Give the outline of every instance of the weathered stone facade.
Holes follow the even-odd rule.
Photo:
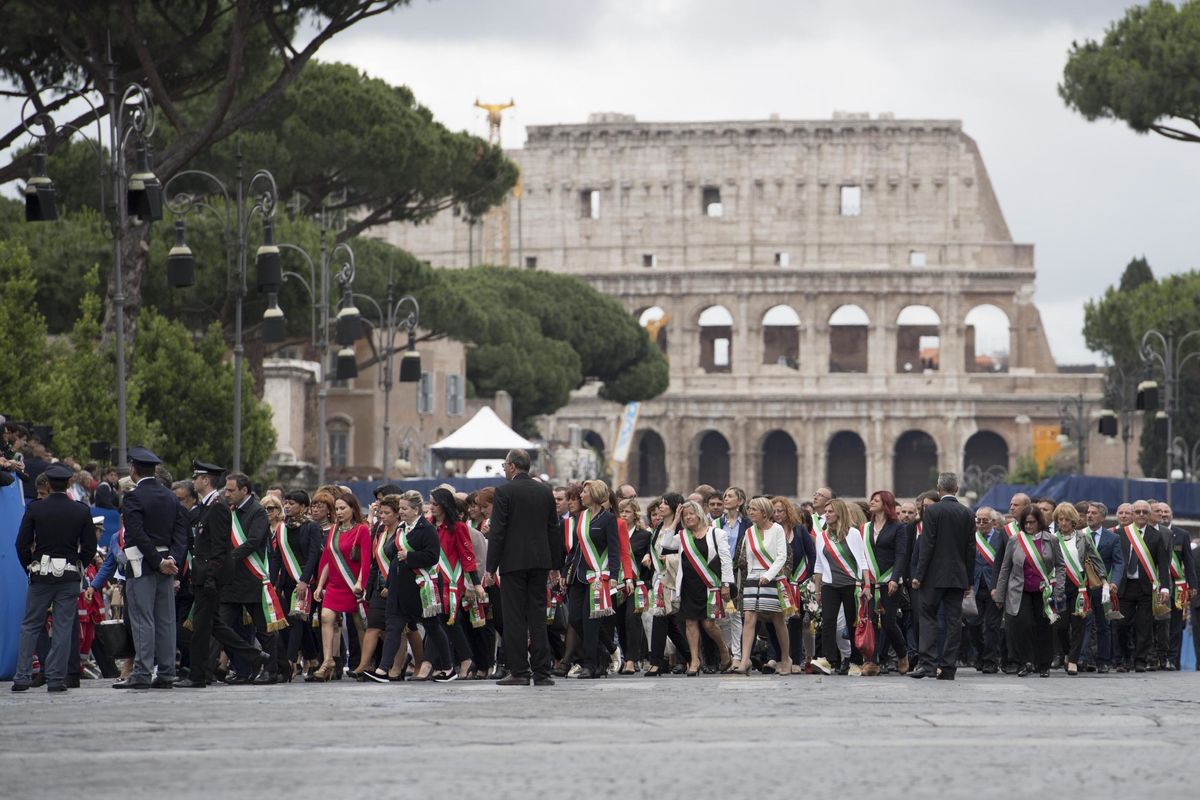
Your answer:
[[[1079,393],[1098,401],[1103,384],[1100,374],[1059,374],[1034,303],[1034,247],[1013,242],[977,147],[958,121],[839,115],[828,121],[641,123],[620,115],[594,115],[589,124],[530,127],[526,148],[509,153],[522,166],[521,196],[509,202],[509,252],[500,251],[495,216],[473,226],[447,213],[428,226],[390,228],[386,238],[438,266],[503,263],[578,274],[643,318],[665,315],[659,338],[670,359],[669,392],[643,406],[625,474],[645,495],[704,482],[793,495],[826,483],[848,496],[893,487],[904,496],[929,485],[929,470],[1012,465],[1017,455],[1031,449],[1034,427],[1058,424],[1058,399]],[[550,440],[565,440],[569,423],[591,431],[589,441],[612,448],[617,409],[586,386],[542,427]],[[997,308],[1009,322],[1007,347],[976,353],[977,326],[968,316],[981,305]],[[844,306],[859,306],[858,318],[843,323]],[[900,316],[910,306],[921,306],[916,321]],[[1092,447],[1093,459],[1111,459],[1111,452]]]

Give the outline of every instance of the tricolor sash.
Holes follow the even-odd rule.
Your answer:
[[[1026,561],[1032,563],[1040,577],[1044,611],[1048,620],[1053,624],[1059,616],[1053,609],[1051,600],[1053,591],[1053,584],[1047,567],[1035,543],[1027,533],[1020,531],[1016,538],[1025,553]]]
[[[1019,526],[1015,519],[1005,526],[1005,530],[1007,535],[1010,540],[1016,536],[1020,531]]]
[[[881,600],[881,587],[892,580],[895,566],[894,564],[881,574],[878,565],[877,558],[874,551],[874,538],[873,521],[868,521],[865,525],[862,533],[870,574],[868,581],[874,583],[873,597],[878,610]]]
[[[437,567],[444,584],[443,597],[443,608],[448,617],[447,624],[452,625],[456,622],[459,607],[462,599],[459,584],[462,574],[461,563],[457,562],[451,565],[448,557],[443,548],[439,553],[439,558]]]
[[[422,617],[427,618],[435,616],[441,613],[441,605],[437,590],[435,576],[427,569],[410,567],[415,579],[418,588],[422,609]],[[397,549],[407,552],[411,550],[407,537],[407,528],[406,524],[400,524],[396,536]]]
[[[574,546],[575,533],[572,527],[573,518],[569,515],[564,521],[564,553],[570,553]]]
[[[977,552],[982,556],[986,563],[991,567],[994,563],[996,554],[995,548],[991,546],[986,537],[977,530],[975,532],[975,544]]]
[[[1160,584],[1154,559],[1148,548],[1140,531],[1133,525],[1123,527],[1125,534],[1143,569],[1151,580],[1153,589],[1156,593],[1160,589]]]
[[[610,575],[607,568],[608,556],[607,547],[603,552],[597,549],[590,535],[591,513],[586,509],[580,513],[576,533],[587,567],[585,578],[589,586],[589,618],[600,618],[614,614],[610,589]]]
[[[642,579],[635,582],[635,587],[633,595],[634,608],[635,614],[641,614],[652,607],[652,603],[651,592]]]
[[[858,570],[857,561],[845,541],[835,541],[822,530],[820,536],[820,540],[824,540],[822,546],[828,558],[834,560],[855,582],[855,609],[859,608],[862,591],[862,580]],[[858,625],[857,610],[854,625]],[[850,624],[849,619],[846,624]]]
[[[283,608],[274,587],[271,583],[266,559],[255,550],[242,560],[249,572],[262,583],[261,600],[264,618],[268,632],[278,630],[288,626]],[[231,538],[234,549],[247,543],[248,539],[242,527],[236,511],[231,511],[232,522]]]
[[[697,574],[705,585],[706,589],[706,618],[711,619],[722,619],[725,615],[720,593],[721,586],[719,577],[712,569],[706,558],[700,553],[693,534],[690,530],[685,528],[680,535],[681,548]],[[715,548],[717,544],[714,539],[710,536],[709,541],[710,546]],[[710,535],[713,529],[709,527],[705,536]]]
[[[1068,542],[1060,531],[1057,536],[1059,546],[1063,555],[1067,577],[1077,589],[1076,601],[1073,613],[1078,616],[1085,616],[1089,604],[1087,598],[1086,575],[1072,542]]]
[[[388,557],[385,551],[385,546],[391,535],[384,529],[380,534],[377,542],[373,550],[373,554],[377,568],[385,580],[391,567],[392,559]]]
[[[663,581],[665,573],[665,565],[655,546],[656,542],[652,541],[649,551],[653,570],[652,585],[652,616],[663,616],[667,614]]]
[[[346,584],[348,590],[353,591],[355,580],[348,563],[340,550],[339,546],[341,537],[344,532],[335,525],[330,530],[329,539],[326,546],[331,552],[331,558],[342,579]],[[366,623],[366,602],[359,596],[356,600],[356,611],[364,627]]]
[[[811,572],[810,565],[802,549],[799,557],[787,582],[792,605],[797,613],[802,612],[801,585],[811,578]]]
[[[1172,590],[1175,608],[1182,611],[1189,607],[1190,589],[1187,583],[1184,570],[1178,556],[1172,547],[1170,566],[1170,573],[1173,585]]]
[[[299,561],[291,542],[287,524],[281,523],[277,535],[278,547],[285,570],[293,583],[299,583],[302,571]]]
[[[772,568],[773,563],[766,549],[759,526],[753,525],[747,533],[747,545],[749,552],[759,564],[762,570],[768,571]]]

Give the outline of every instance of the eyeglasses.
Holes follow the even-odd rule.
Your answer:
[[[975,521],[978,524],[990,524],[992,519],[988,518],[976,518]]]
[[[1139,510],[1135,510],[1132,512],[1136,515],[1148,515],[1150,511],[1142,509],[1141,509]]]

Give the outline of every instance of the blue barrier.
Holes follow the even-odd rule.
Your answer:
[[[1197,668],[1196,656],[1193,641],[1193,630],[1191,625],[1188,625],[1183,632],[1180,659],[1180,671],[1195,671]],[[1192,613],[1197,613],[1194,609]]]
[[[18,481],[0,490],[0,680],[9,680],[15,672],[21,621],[24,615],[27,586],[27,576],[17,560],[15,544],[24,510],[22,483]]]

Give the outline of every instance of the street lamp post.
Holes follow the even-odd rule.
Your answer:
[[[115,64],[109,47],[103,102],[107,108],[107,126],[109,149],[107,165],[102,148],[103,134],[99,109],[85,93],[71,87],[54,85],[37,90],[23,102],[21,114],[23,128],[38,142],[34,173],[25,187],[26,221],[52,221],[57,219],[54,187],[46,172],[46,140],[65,131],[67,139],[83,130],[71,124],[56,125],[51,117],[33,100],[45,91],[55,91],[87,103],[96,119],[97,140],[92,145],[99,163],[101,208],[107,211],[113,251],[116,380],[117,398],[117,467],[124,468],[127,463],[127,407],[125,333],[124,321],[126,300],[123,275],[122,242],[132,216],[151,223],[162,219],[162,188],[151,167],[148,141],[155,129],[155,116],[152,92],[147,88],[133,82],[118,93]],[[132,139],[135,145],[136,173],[128,173],[127,149]],[[105,199],[105,177],[111,181],[111,198]],[[28,113],[32,101],[35,113]],[[35,126],[45,131],[36,133]]]
[[[1176,340],[1173,330],[1165,334],[1156,329],[1149,329],[1143,335],[1140,346],[1140,354],[1144,364],[1151,369],[1156,362],[1164,375],[1164,388],[1163,409],[1166,420],[1166,500],[1169,505],[1172,499],[1173,435],[1173,416],[1178,407],[1178,384],[1184,368],[1193,358],[1200,358],[1200,348],[1185,353],[1185,346],[1196,337],[1200,337],[1200,329],[1190,331]],[[1149,389],[1157,388],[1153,381],[1142,384]]]
[[[379,378],[378,383],[384,390],[383,450],[382,463],[383,480],[387,481],[390,476],[390,391],[394,382],[393,371],[396,335],[401,327],[406,328],[408,335],[407,348],[402,356],[398,379],[402,383],[419,383],[421,370],[420,357],[415,348],[415,330],[419,323],[419,304],[411,294],[395,298],[397,290],[394,284],[389,284],[384,308],[370,296],[355,294],[355,298],[365,300],[374,306],[379,316],[377,357],[382,363],[378,372]],[[405,314],[405,306],[412,306]]]
[[[1200,438],[1189,447],[1184,437],[1176,436],[1172,440],[1170,449],[1174,451],[1183,466],[1183,476],[1186,481],[1195,481],[1197,471],[1200,467]]]
[[[1087,424],[1087,409],[1088,403],[1081,392],[1074,398],[1066,397],[1059,399],[1059,415],[1062,427],[1069,431],[1067,437],[1075,437],[1077,445],[1078,474],[1082,476],[1085,472],[1085,467],[1087,459],[1087,442],[1089,430]]]
[[[1098,434],[1111,438],[1116,436],[1119,431],[1123,446],[1123,502],[1129,502],[1129,482],[1130,476],[1129,457],[1133,428],[1133,414],[1135,405],[1131,390],[1135,388],[1122,368],[1114,363],[1110,368],[1119,378],[1119,382],[1110,374],[1108,383],[1107,402],[1109,407],[1101,412],[1098,427]]]
[[[169,256],[168,275],[172,288],[189,287],[194,281],[194,261],[184,238],[184,218],[197,209],[208,210],[220,219],[222,213],[210,203],[205,195],[180,192],[171,197],[169,190],[178,180],[197,176],[211,183],[224,198],[223,234],[226,247],[227,278],[234,280],[235,305],[233,412],[233,471],[241,471],[243,327],[243,305],[247,290],[247,257],[249,226],[255,214],[262,215],[264,239],[256,254],[256,282],[259,292],[277,293],[281,283],[278,248],[273,241],[273,216],[278,195],[274,176],[265,169],[257,170],[246,183],[244,176],[243,159],[239,148],[236,158],[237,164],[232,197],[226,184],[213,174],[203,170],[184,170],[172,177],[165,187],[169,197],[168,206],[176,217],[176,243]],[[255,195],[255,185],[261,185],[261,194]]]
[[[290,271],[282,271],[282,280],[295,279],[305,288],[311,300],[311,346],[318,351],[320,360],[318,379],[318,485],[324,485],[326,472],[326,432],[325,428],[330,342],[329,329],[331,321],[331,279],[336,278],[342,293],[338,306],[335,339],[342,347],[338,352],[334,376],[336,380],[348,380],[357,376],[357,363],[352,344],[362,335],[358,310],[354,307],[352,287],[356,269],[353,250],[345,241],[326,251],[325,232],[322,228],[320,250],[316,263],[304,247],[288,243],[279,243],[278,248],[298,253],[308,265],[309,277]],[[268,308],[264,313],[264,342],[282,342],[285,337],[285,316],[277,301],[277,293],[271,293]],[[331,269],[340,252],[345,258],[334,276]]]

